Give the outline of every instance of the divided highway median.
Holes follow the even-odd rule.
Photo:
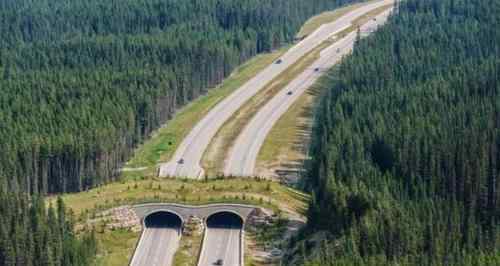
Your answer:
[[[204,169],[199,165],[203,155],[211,141],[225,122],[245,103],[281,73],[286,70],[306,54],[322,43],[333,35],[349,27],[353,21],[368,12],[379,7],[392,3],[394,1],[387,0],[367,5],[350,12],[337,20],[331,23],[323,25],[303,40],[289,50],[276,62],[265,69],[217,105],[202,119],[198,123],[179,146],[171,161],[161,166],[159,174],[163,177],[179,177],[200,178],[205,176]]]

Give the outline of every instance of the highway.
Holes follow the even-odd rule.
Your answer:
[[[159,176],[164,177],[170,176],[183,177],[200,178],[204,176],[204,171],[200,165],[203,154],[213,138],[226,121],[247,101],[262,89],[270,82],[280,74],[295,63],[302,57],[323,42],[335,34],[350,26],[352,21],[370,11],[377,8],[394,2],[394,0],[382,0],[382,1],[366,5],[348,13],[331,23],[322,25],[318,29],[296,45],[290,49],[281,57],[282,63],[275,63],[267,67],[253,78],[215,106],[206,116],[199,121],[181,143],[177,149],[170,162],[160,165]]]
[[[178,248],[181,236],[180,228],[168,228],[170,227],[162,228],[161,227],[155,228],[148,228],[146,227],[142,234],[135,252],[130,264],[132,266],[171,266],[175,252]]]
[[[237,139],[226,161],[224,172],[225,176],[256,176],[255,169],[258,154],[264,142],[266,137],[274,125],[279,119],[290,107],[310,86],[314,84],[324,71],[330,68],[341,60],[343,56],[347,55],[352,51],[356,37],[356,31],[354,31],[321,52],[320,57],[315,62],[283,89],[264,106],[259,111],[251,120],[240,134]],[[375,29],[386,21],[392,9],[384,12],[377,16],[376,20],[372,20],[361,26],[361,32],[369,32]]]
[[[202,252],[197,266],[214,266],[216,261],[220,259],[223,260],[223,266],[240,266],[241,253],[242,249],[240,249],[241,227],[235,226],[234,227],[222,228],[213,228],[207,227]]]

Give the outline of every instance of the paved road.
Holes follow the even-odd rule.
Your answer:
[[[270,65],[230,95],[215,106],[204,118],[200,120],[181,143],[173,156],[171,161],[165,164],[161,165],[159,175],[162,177],[170,176],[200,178],[204,176],[204,171],[200,165],[201,160],[204,152],[217,132],[230,117],[247,101],[281,73],[291,66],[306,54],[333,35],[349,26],[353,20],[374,9],[394,2],[394,0],[385,0],[361,7],[353,11],[348,13],[332,23],[326,24],[320,27],[313,33],[293,47],[282,56],[282,63]]]
[[[266,137],[274,125],[278,120],[288,109],[323,73],[326,70],[341,60],[341,58],[351,52],[356,38],[356,32],[352,32],[342,39],[322,51],[319,58],[307,69],[289,84],[264,106],[259,111],[251,120],[242,132],[238,137],[226,161],[225,175],[242,176],[255,176],[255,167],[258,154],[264,142]],[[386,21],[391,9],[377,16],[376,20],[371,20],[361,27],[361,32],[369,32],[375,29]]]
[[[198,265],[199,266],[214,266],[214,263],[219,259],[223,259],[223,266],[240,266],[241,253],[242,249],[240,249],[241,227],[225,228],[213,228],[207,227],[205,239],[203,244],[202,251]]]
[[[134,255],[130,264],[132,266],[171,266],[175,252],[178,248],[181,236],[179,228],[145,228],[142,235]]]

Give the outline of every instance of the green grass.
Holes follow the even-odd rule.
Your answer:
[[[149,202],[173,202],[197,205],[202,204],[224,202],[252,204],[278,210],[292,211],[304,215],[310,199],[308,195],[273,182],[251,179],[217,179],[200,182],[187,180],[161,179],[156,178],[155,166],[160,162],[167,162],[179,144],[197,122],[214,106],[224,98],[282,55],[288,48],[284,48],[273,53],[260,55],[250,60],[239,68],[218,87],[178,111],[174,118],[154,133],[152,137],[137,149],[134,156],[127,165],[128,168],[147,167],[137,171],[123,172],[123,182],[109,184],[85,192],[62,195],[63,199],[68,207],[77,215],[89,217],[103,210],[122,205]],[[101,229],[96,235],[99,245],[99,249],[95,265],[127,265],[141,233],[122,229],[115,230]],[[195,251],[183,252],[196,247],[197,239],[185,237],[177,255],[175,265],[191,265],[194,259],[187,254]],[[267,98],[273,95],[279,87],[286,85],[296,74],[298,70],[308,64],[303,62],[294,67],[296,71],[289,71],[271,84],[269,89],[262,93],[259,97]],[[323,23],[335,20],[335,18],[348,11],[346,6],[346,10],[338,10],[321,16],[312,20],[309,25],[305,25],[300,34],[307,34]],[[301,99],[298,103],[291,108],[292,113],[283,120],[289,120],[286,127],[290,128],[293,118],[302,107],[311,104],[306,100]],[[184,244],[190,240],[194,247]],[[52,197],[47,201],[52,202],[56,199]],[[277,154],[271,152],[269,158]],[[271,235],[278,235],[271,231]],[[278,132],[276,136],[283,134]]]
[[[245,232],[245,239],[247,243],[245,250],[245,265],[250,266],[279,265],[276,260],[270,261],[262,261],[262,258],[258,258],[252,255],[252,253],[257,252],[269,251],[270,248],[278,248],[283,249],[283,245],[285,244],[285,236],[289,221],[287,218],[278,213],[278,219],[270,224],[263,224],[258,227],[248,226]]]
[[[316,97],[319,93],[318,89],[313,86],[302,95],[278,121],[273,127],[266,139],[258,155],[256,168],[259,176],[273,176],[274,172],[279,168],[283,168],[284,165],[300,167],[307,158],[307,145],[310,135],[312,123],[313,109],[316,102]],[[392,5],[385,5],[373,10],[353,21],[353,25],[345,30],[337,34],[338,38],[356,30],[360,26],[381,13],[388,9]],[[288,169],[292,171],[298,171],[301,169]]]
[[[130,177],[122,182],[110,184],[84,192],[62,195],[64,202],[77,216],[83,213],[91,215],[103,210],[118,206],[152,202],[172,202],[196,205],[214,203],[243,203],[267,207],[274,209],[287,208],[292,211],[302,213],[306,210],[309,198],[307,195],[301,193],[274,182],[255,179],[223,179],[209,180],[202,182],[190,180],[168,179],[160,179],[149,177]],[[55,197],[50,197],[48,203],[54,204]]]
[[[275,211],[284,210],[305,215],[310,198],[308,195],[273,182],[256,179],[222,179],[202,181],[171,179],[159,179],[144,175],[139,171],[127,173],[123,182],[110,184],[84,192],[61,195],[66,205],[75,215],[78,219],[77,227],[83,230],[89,230],[90,227],[86,227],[86,221],[94,217],[99,217],[100,212],[117,206],[128,205],[150,202],[167,202],[197,205],[212,203],[241,203],[264,207]],[[126,265],[132,255],[141,233],[122,229],[111,230],[104,227],[102,223],[98,222],[94,224],[98,241],[98,252],[95,265],[100,266]],[[201,242],[201,236],[183,237],[180,248],[175,257],[175,266],[194,265],[197,251]],[[46,204],[55,204],[56,197],[49,197]],[[192,245],[186,245],[189,241]]]
[[[218,87],[210,90],[208,94],[199,98],[178,111],[175,116],[162,127],[155,132],[146,142],[137,149],[132,159],[128,162],[127,167],[153,167],[160,162],[167,162],[171,157],[180,143],[183,139],[200,119],[210,111],[215,105],[234,91],[278,58],[288,48],[283,48],[279,50],[271,53],[258,55],[239,67]]]
[[[101,211],[122,205],[149,202],[175,202],[196,205],[210,203],[242,203],[265,207],[275,211],[282,210],[292,211],[304,215],[309,201],[309,196],[300,192],[291,189],[274,182],[252,179],[239,179],[211,180],[204,182],[186,180],[164,179],[150,179],[135,180],[131,177],[125,182],[111,184],[85,192],[62,195],[67,207],[71,209],[78,218],[87,215],[87,219]],[[99,246],[98,258],[95,265],[101,266],[126,265],[133,252],[141,233],[121,229],[115,230],[102,230],[96,229]],[[182,237],[181,246],[175,257],[174,266],[195,265],[197,251],[200,247],[202,236]],[[49,202],[53,202],[56,198],[49,198]],[[188,241],[192,245],[185,245]]]
[[[179,249],[175,252],[173,264],[175,266],[196,266],[197,264],[198,254],[200,253],[201,249],[203,234],[194,234],[189,236],[187,235],[183,235],[180,241]]]
[[[219,130],[214,138],[213,138],[202,159],[202,166],[205,170],[206,176],[222,176],[224,165],[225,160],[229,154],[230,149],[233,145],[240,133],[251,119],[260,109],[263,106],[296,77],[301,73],[315,61],[319,58],[320,52],[332,42],[326,41],[302,57],[294,64],[264,87],[264,88],[244,104]]]
[[[98,250],[97,259],[95,263],[96,266],[120,266],[127,265],[133,253],[136,244],[140,236],[140,232],[134,232],[122,229],[110,231],[108,229],[104,232],[95,234],[98,241]]]
[[[304,24],[299,32],[296,36],[296,38],[300,39],[305,37],[310,34],[323,24],[326,24],[334,21],[351,11],[362,6],[380,1],[381,0],[372,0],[374,1],[369,1],[350,5],[337,9],[330,11],[325,12],[311,18]]]
[[[302,95],[299,98],[276,123],[266,138],[262,147],[258,155],[256,168],[258,173],[262,175],[272,175],[273,172],[282,165],[287,164],[297,165],[302,163],[306,159],[306,147],[309,140],[309,135],[312,128],[312,119],[313,107],[318,93],[316,88],[310,88]]]
[[[200,120],[218,103],[282,55],[289,48],[286,47],[272,53],[258,55],[247,62],[238,68],[225,80],[216,88],[210,90],[208,94],[199,98],[178,111],[173,118],[169,121],[161,128],[155,131],[150,138],[137,148],[132,159],[127,163],[126,167],[132,168],[139,167],[146,167],[154,169],[158,163],[168,161],[184,138],[199,120]],[[306,35],[324,23],[333,21],[342,15],[365,3],[349,6],[325,13],[311,19],[304,25],[298,36]],[[219,167],[207,160],[208,174]],[[215,162],[220,158],[216,155],[211,157],[216,158]]]

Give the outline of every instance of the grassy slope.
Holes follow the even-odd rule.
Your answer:
[[[294,78],[301,73],[315,61],[319,56],[320,51],[325,47],[325,43],[303,57],[296,63],[272,81],[264,88],[243,105],[223,126],[212,140],[202,160],[202,165],[206,172],[206,176],[215,176],[222,175],[225,159],[239,134],[251,119],[260,109],[263,106]]]
[[[199,98],[177,112],[177,113],[166,125],[155,132],[150,139],[137,149],[133,157],[126,166],[129,167],[153,167],[160,162],[167,162],[173,154],[180,143],[183,139],[200,119],[213,107],[219,102],[238,88],[279,57],[288,48],[284,48],[271,53],[259,55],[251,59],[240,67],[235,70],[231,76],[224,80],[222,84],[216,88],[211,90],[208,94]]]
[[[151,176],[144,176],[144,172],[130,172],[124,182],[111,184],[80,193],[62,195],[64,201],[67,205],[81,221],[86,221],[99,212],[117,206],[148,202],[176,202],[197,205],[201,204],[226,202],[235,203],[242,203],[265,207],[276,210],[287,210],[304,214],[309,200],[309,196],[297,191],[292,190],[277,183],[252,179],[239,179],[209,180],[205,182],[199,182],[187,180],[165,179],[156,179]],[[140,233],[123,230],[104,230],[97,228],[97,238],[99,242],[99,251],[96,265],[126,265],[132,254]],[[181,262],[186,260],[185,256],[180,256],[177,261]],[[49,198],[48,202],[54,204],[55,198]]]
[[[144,167],[154,168],[157,163],[168,161],[182,140],[202,117],[214,106],[220,101],[242,85],[256,74],[274,61],[289,48],[286,47],[272,53],[259,55],[253,58],[239,68],[219,86],[208,93],[179,110],[173,118],[161,128],[156,131],[146,142],[137,149],[134,156],[127,164],[127,168]],[[330,12],[326,12],[318,16],[314,17],[305,24],[297,36],[302,37],[313,31],[323,23],[327,23],[333,21],[342,15],[363,4],[356,4],[354,5],[342,8]]]
[[[332,42],[327,41],[299,60],[297,64],[293,65],[269,84],[260,92],[253,97],[233,115],[231,119],[225,123],[211,142],[202,160],[202,166],[205,170],[208,176],[221,176],[223,171],[225,160],[229,154],[230,150],[239,134],[251,119],[263,105],[267,103],[271,98],[315,61],[319,57],[319,53]],[[280,161],[286,161],[290,164],[292,168],[302,163],[298,161],[305,159],[304,151],[298,150],[295,144],[297,140],[297,135],[303,136],[305,131],[307,131],[307,124],[304,125],[304,120],[311,116],[311,112],[302,112],[300,116],[296,119],[292,119],[289,114],[285,125],[279,125],[285,127],[274,133],[272,137],[277,140],[267,146],[263,154],[269,157],[265,159],[265,163],[260,165],[261,172],[258,168],[259,175],[269,177],[273,176],[273,171],[265,171],[269,164],[278,165]],[[343,15],[353,10],[369,3],[378,2],[379,0],[347,6],[334,11],[326,12],[310,19],[306,22],[297,36],[300,38],[310,34],[322,24],[334,21]],[[310,96],[305,99],[300,99],[303,108],[309,108],[313,101]],[[286,156],[285,160],[279,158],[281,151],[286,151],[285,155],[289,153],[292,156]],[[296,107],[292,115],[296,115],[299,108]],[[356,30],[358,26],[353,26],[348,31]],[[356,25],[363,19],[359,19],[353,22]],[[378,9],[374,14],[380,13]],[[269,156],[277,156],[272,159]],[[297,141],[303,142],[301,138]],[[285,145],[283,148],[278,145]],[[342,34],[347,33],[344,30]],[[368,16],[372,16],[371,12]]]
[[[162,180],[154,179],[154,166],[159,162],[167,161],[179,143],[194,125],[201,118],[217,103],[232,92],[281,55],[286,49],[285,48],[276,52],[257,56],[239,68],[217,88],[180,110],[170,122],[160,129],[136,151],[136,154],[126,167],[148,167],[143,170],[124,173],[124,182],[111,184],[82,193],[62,195],[69,208],[78,215],[93,213],[116,206],[143,202],[160,201],[176,202],[192,204],[202,204],[216,202],[239,202],[264,206],[276,209],[289,210],[301,213],[305,212],[309,200],[309,196],[274,183],[247,179],[213,180],[206,182],[191,182],[179,180]],[[96,265],[127,265],[140,233],[124,230],[104,231],[96,235],[99,241],[99,252]],[[305,25],[300,34],[307,34],[315,29],[322,23],[332,21],[339,16],[341,11],[337,10],[315,18],[311,24]],[[351,10],[348,6],[344,12]]]
[[[134,232],[126,230],[120,229],[121,230],[109,231],[105,231],[105,233],[97,234],[97,239],[99,243],[99,251],[95,265],[98,266],[120,266],[127,265],[129,261],[130,257],[134,250],[136,244],[140,236],[140,232]]]
[[[335,21],[343,15],[353,10],[362,6],[381,1],[379,0],[373,0],[369,1],[350,5],[330,11],[325,12],[311,18],[304,24],[299,32],[296,36],[299,39],[303,38],[311,33],[323,24],[329,23]]]
[[[256,166],[258,175],[263,176],[274,176],[277,169],[286,168],[288,172],[298,173],[302,167],[304,160],[307,160],[307,145],[311,131],[313,111],[318,93],[313,86],[297,100],[283,116],[277,122],[267,137],[259,153]],[[387,5],[376,9],[359,18],[354,21],[352,26],[336,35],[340,37],[353,31],[357,30],[358,26],[362,25],[372,18],[388,9],[391,5]]]
[[[263,205],[272,208],[277,208],[280,202],[285,203],[290,208],[301,213],[305,211],[307,204],[307,196],[276,183],[272,182],[253,179],[220,179],[201,182],[188,180],[168,179],[158,179],[150,177],[142,180],[132,179],[123,182],[111,184],[80,193],[62,195],[64,202],[77,215],[88,212],[90,214],[99,211],[122,205],[152,202],[173,202],[197,205],[201,204],[230,202]],[[48,202],[53,202],[55,198],[50,198]],[[262,197],[263,202],[259,201]]]

